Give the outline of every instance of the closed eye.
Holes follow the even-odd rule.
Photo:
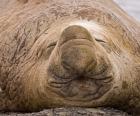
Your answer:
[[[54,42],[50,44],[46,47],[48,48],[56,46],[57,42]]]
[[[108,42],[108,41],[100,39],[95,38],[96,41],[100,43],[99,44],[103,46],[108,53],[112,52],[111,51],[111,48],[109,43]]]
[[[106,43],[106,41],[96,38],[94,39],[99,42]]]

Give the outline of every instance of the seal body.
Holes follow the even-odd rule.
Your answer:
[[[95,107],[101,106],[106,107],[119,107],[119,109],[123,109],[132,112],[137,112],[140,107],[139,83],[140,59],[140,42],[139,38],[140,34],[140,27],[139,23],[129,16],[116,5],[113,1],[109,0],[104,1],[98,0],[93,1],[91,0],[86,1],[82,0],[75,1],[71,0],[67,1],[66,0],[52,1],[47,0],[41,1],[23,0],[16,1],[9,2],[9,8],[1,9],[0,22],[0,76],[0,109],[4,111],[36,111],[47,108],[66,106]]]

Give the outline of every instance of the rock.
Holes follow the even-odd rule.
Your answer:
[[[129,115],[128,114],[121,111],[109,108],[108,109],[106,108],[101,108],[97,109],[91,108],[78,108],[74,107],[76,108],[60,108],[50,109],[44,110],[40,112],[32,113],[8,113],[0,114],[2,116],[131,116]]]

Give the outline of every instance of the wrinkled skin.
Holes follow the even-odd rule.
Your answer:
[[[115,3],[110,0],[100,1],[102,0],[87,0],[89,1],[81,0],[76,1],[70,0],[49,1],[45,0],[39,1],[40,0],[30,1],[23,0],[16,1],[16,0],[9,3],[9,7],[4,10],[1,10],[0,27],[0,89],[0,110],[5,111],[36,111],[47,108],[66,106],[95,107],[101,106],[106,107],[114,107],[131,112],[139,113],[138,109],[140,108],[140,85],[139,75],[140,71],[140,24],[121,10]],[[10,7],[10,11],[6,10]]]

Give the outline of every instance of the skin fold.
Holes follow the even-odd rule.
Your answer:
[[[9,1],[6,5],[6,1],[2,0],[5,8],[0,7],[0,111],[38,111],[46,108],[79,106],[82,107],[114,107],[132,113],[139,113],[140,103],[140,82],[139,78],[140,72],[140,24],[136,20],[129,16],[122,10],[111,0],[58,0],[17,0]]]

